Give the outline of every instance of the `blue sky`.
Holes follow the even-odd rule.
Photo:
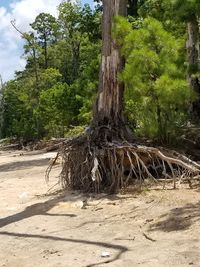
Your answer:
[[[25,61],[22,56],[23,50],[23,43],[19,35],[13,28],[9,22],[15,18],[17,27],[22,31],[29,31],[29,25],[35,18],[39,13],[43,12],[47,12],[55,16],[56,16],[57,12],[56,8],[62,0],[0,0],[0,74],[4,81],[14,78],[14,72],[17,70],[22,70],[25,65]],[[89,3],[93,7],[93,0],[82,0],[82,4]]]
[[[93,0],[84,0],[82,1],[84,5],[85,2],[86,3],[93,4]]]
[[[12,0],[0,0],[0,6],[5,6],[3,7],[9,8],[10,3],[15,2]],[[87,3],[92,4],[93,2],[93,0],[82,0],[83,5],[84,4]]]
[[[8,7],[11,2],[10,0],[0,0],[0,6],[3,6]]]

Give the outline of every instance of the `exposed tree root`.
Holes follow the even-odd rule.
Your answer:
[[[191,183],[192,180],[198,180],[200,172],[200,165],[197,163],[184,156],[172,151],[162,151],[156,148],[138,145],[123,141],[101,142],[93,142],[90,135],[81,135],[83,136],[66,141],[53,162],[52,162],[47,171],[47,180],[51,169],[58,157],[61,156],[63,160],[60,177],[63,187],[68,189],[95,192],[105,191],[111,193],[116,192],[125,187],[138,181],[141,185],[145,179],[156,182],[160,179],[165,182],[165,181],[169,180],[174,182],[174,188],[176,188],[176,182],[187,181]]]

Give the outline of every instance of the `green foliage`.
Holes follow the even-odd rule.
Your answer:
[[[38,42],[41,42],[42,46],[46,42],[50,43],[55,42],[55,41],[58,36],[59,31],[58,24],[55,17],[47,13],[40,13],[36,18],[34,22],[31,25],[32,29],[36,31],[37,35]]]
[[[35,114],[38,118],[42,118],[42,125],[44,125],[47,135],[56,137],[61,136],[63,137],[67,128],[70,124],[74,122],[76,116],[75,111],[79,111],[79,102],[76,98],[76,92],[70,87],[66,84],[58,83],[53,86],[53,87],[41,92],[39,100],[39,105],[35,112]]]
[[[145,18],[143,25],[140,29],[131,29],[131,24],[124,19],[118,17],[118,23],[115,28],[115,33],[119,41],[122,46],[121,51],[126,60],[125,68],[120,77],[125,82],[126,90],[126,109],[128,114],[131,114],[130,119],[136,126],[138,132],[143,135],[153,137],[158,137],[162,141],[169,142],[175,135],[176,131],[184,122],[186,118],[186,113],[187,107],[191,98],[191,94],[184,76],[185,70],[180,68],[177,63],[179,59],[179,51],[183,45],[183,41],[176,38],[164,30],[162,24],[153,18]]]
[[[78,132],[80,127],[89,123],[91,119],[91,112],[92,102],[97,88],[100,50],[100,12],[93,10],[86,4],[82,9],[79,3],[62,2],[58,8],[59,15],[57,19],[46,13],[39,14],[31,25],[32,29],[29,33],[24,33],[22,37],[25,41],[24,50],[24,56],[27,61],[26,67],[24,71],[16,73],[16,78],[6,84],[1,98],[4,102],[4,108],[1,121],[1,133],[2,137],[9,136],[14,136],[19,139],[30,140],[35,139],[65,136],[70,132]]]
[[[140,16],[140,17],[144,18],[148,17],[152,17],[162,22],[163,26],[166,31],[170,32],[176,36],[178,37],[182,37],[185,33],[185,26],[180,19],[179,15],[177,13],[177,8],[175,5],[175,1],[173,0],[145,0],[141,6],[140,5],[139,10],[138,12]]]
[[[85,125],[81,125],[79,126],[75,126],[71,127],[67,133],[67,137],[73,137],[81,135],[83,132],[84,134],[85,129]]]
[[[194,19],[194,17],[199,16],[200,14],[200,4],[199,0],[170,0],[174,12],[177,16],[177,17],[185,21],[190,21]]]
[[[59,71],[59,70],[53,68],[49,68],[47,69],[46,69],[40,72],[40,82],[39,84],[40,90],[44,90],[50,88],[56,84],[58,82],[62,80],[62,76]]]
[[[33,115],[31,107],[32,103],[28,94],[25,90],[24,86],[21,82],[13,81],[9,81],[5,87],[4,96],[4,125],[3,130],[4,136],[15,136],[18,138],[22,137],[28,140],[31,137],[36,137],[34,134],[34,129],[36,126]]]

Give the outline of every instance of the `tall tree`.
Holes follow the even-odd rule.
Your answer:
[[[33,29],[37,32],[37,36],[38,42],[41,46],[43,50],[44,54],[44,67],[47,68],[48,68],[48,46],[56,40],[58,33],[58,26],[55,18],[51,15],[47,13],[40,13],[36,18],[34,22],[31,25]]]
[[[61,176],[64,185],[73,189],[77,189],[99,191],[105,187],[110,191],[114,192],[123,186],[122,176],[123,172],[123,161],[121,167],[117,166],[117,156],[115,149],[108,144],[129,140],[133,137],[126,127],[123,112],[123,100],[124,86],[120,81],[118,75],[123,69],[124,62],[120,55],[119,48],[116,41],[113,37],[112,30],[115,16],[125,16],[127,11],[127,1],[121,0],[103,0],[102,38],[102,53],[99,80],[99,86],[97,100],[94,108],[92,124],[86,130],[86,134],[66,143],[66,148],[63,155],[64,160],[63,169]],[[81,163],[77,166],[73,165],[75,161]]]
[[[63,38],[70,46],[70,52],[72,57],[71,62],[71,79],[70,83],[77,79],[78,77],[80,65],[80,50],[82,39],[82,33],[80,32],[81,22],[81,7],[75,3],[66,2],[62,2],[59,6],[58,8],[59,12],[59,19],[58,19],[61,30],[61,33]]]
[[[14,28],[21,36],[26,42],[24,46],[24,53],[26,56],[27,62],[26,69],[30,65],[33,70],[35,78],[36,90],[37,92],[38,82],[39,82],[38,65],[37,54],[38,46],[36,42],[36,38],[33,32],[28,32],[30,33],[23,32],[19,29],[17,28],[15,24],[15,20],[14,20],[10,22],[12,23],[11,24]],[[32,64],[33,66],[33,67],[31,66]]]
[[[61,174],[61,178],[64,186],[72,189],[76,189],[96,191],[107,190],[110,192],[115,192],[120,188],[127,186],[130,181],[132,172],[141,182],[144,177],[143,171],[149,178],[154,179],[146,164],[150,161],[154,167],[160,159],[163,163],[163,172],[166,173],[165,161],[170,168],[172,177],[174,178],[174,173],[172,163],[187,169],[194,173],[200,171],[190,161],[184,158],[184,162],[171,158],[167,157],[158,150],[153,148],[149,148],[131,143],[132,135],[126,126],[123,111],[123,101],[124,87],[119,78],[119,74],[123,68],[123,60],[120,55],[119,46],[112,34],[113,24],[115,16],[125,16],[127,11],[127,1],[123,0],[103,0],[103,16],[102,23],[103,39],[98,94],[93,116],[93,120],[89,128],[87,128],[85,134],[66,142],[64,148],[61,152],[64,160]],[[124,179],[124,172],[128,168],[130,176]],[[79,164],[74,163],[79,162]]]
[[[102,29],[103,31],[102,36],[103,40],[101,65],[100,69],[99,86],[98,97],[95,109],[93,122],[95,126],[106,126],[109,130],[111,126],[114,131],[107,131],[106,135],[110,142],[114,138],[128,138],[128,131],[125,125],[125,121],[123,113],[123,101],[124,85],[119,80],[118,74],[122,71],[124,63],[120,55],[119,48],[115,40],[112,35],[113,18],[117,16],[126,16],[127,12],[127,1],[121,0],[113,0],[109,1],[103,0],[103,16]],[[106,128],[101,128],[105,130]]]

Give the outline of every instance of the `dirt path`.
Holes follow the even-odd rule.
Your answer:
[[[48,189],[44,181],[44,174],[49,160],[54,154],[36,154],[17,152],[0,152],[0,266],[5,267],[73,267],[99,266],[132,267],[136,266],[159,267],[200,266],[200,190],[153,190],[144,192],[139,195],[114,196],[109,198],[101,195],[95,198],[89,196],[67,193],[61,196],[44,196]],[[59,171],[59,167],[55,167],[52,174],[51,186],[56,183],[56,176]]]

